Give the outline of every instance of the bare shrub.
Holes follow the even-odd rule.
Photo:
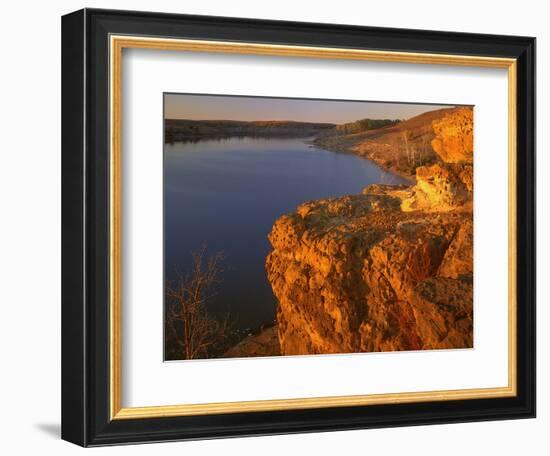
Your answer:
[[[206,256],[206,244],[199,250],[193,253],[193,267],[190,273],[184,276],[177,271],[177,279],[166,284],[165,321],[166,359],[194,359],[215,356],[225,349],[226,340],[231,326],[229,316],[222,319],[217,318],[208,311],[208,303],[215,294],[215,285],[221,282],[222,264],[224,258],[223,251],[209,257]]]

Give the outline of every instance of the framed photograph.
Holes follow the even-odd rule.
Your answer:
[[[82,446],[535,417],[535,38],[86,9],[62,17],[62,149],[63,208],[62,265],[62,438]]]

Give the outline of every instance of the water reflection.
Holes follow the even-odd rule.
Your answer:
[[[384,171],[370,161],[348,154],[331,152],[311,146],[306,139],[243,138],[218,138],[214,140],[165,144],[165,279],[172,279],[175,269],[185,271],[192,266],[192,253],[205,242],[211,252],[224,251],[226,265],[222,281],[211,303],[211,311],[221,315],[228,312],[237,317],[239,329],[256,328],[275,320],[276,302],[265,274],[265,258],[270,248],[267,237],[275,220],[283,214],[293,211],[304,201],[357,193],[365,186],[372,183],[400,184],[406,182],[401,178]]]

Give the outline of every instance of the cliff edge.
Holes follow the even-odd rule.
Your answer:
[[[473,347],[473,112],[471,108],[455,108],[435,117],[426,116],[433,135],[431,146],[438,156],[434,164],[416,167],[416,184],[412,186],[370,185],[361,194],[308,202],[300,205],[295,213],[284,215],[276,221],[268,238],[273,248],[266,260],[267,275],[278,301],[277,324],[280,350],[283,355],[459,348]]]

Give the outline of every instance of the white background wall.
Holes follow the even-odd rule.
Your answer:
[[[548,180],[543,180],[544,171],[550,172],[548,157],[543,152],[544,119],[550,119],[550,98],[541,81],[548,80],[550,35],[544,1],[418,1],[395,0],[380,2],[342,0],[326,2],[320,0],[302,1],[190,0],[186,1],[150,0],[89,0],[85,2],[67,0],[46,2],[12,1],[3,3],[0,18],[0,152],[2,159],[0,170],[0,448],[6,455],[39,452],[70,455],[81,450],[59,439],[60,406],[60,15],[86,6],[104,8],[150,10],[171,12],[441,30],[537,36],[538,46],[538,265],[538,419],[511,421],[300,435],[147,445],[94,450],[94,454],[174,454],[184,452],[195,455],[226,454],[346,454],[350,453],[446,455],[485,454],[548,454],[550,421],[549,367],[550,337],[545,324],[550,316],[546,305],[550,299],[549,274],[550,245],[543,234],[549,231],[548,207],[543,208],[550,191]]]

